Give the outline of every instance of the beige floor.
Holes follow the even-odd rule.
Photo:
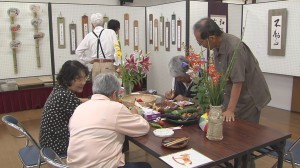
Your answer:
[[[262,113],[260,123],[267,126],[275,128],[279,130],[286,131],[292,133],[292,140],[294,140],[300,136],[300,113],[292,113],[287,111],[274,108],[267,107]],[[17,168],[22,166],[18,158],[17,153],[18,149],[24,146],[25,142],[25,138],[16,138],[9,134],[7,127],[0,121],[0,150],[1,148],[0,157],[0,167],[7,168]],[[22,123],[28,130],[32,134],[35,139],[38,139],[39,127],[40,122],[41,110],[40,109],[36,110],[32,110],[13,113],[9,113],[9,115],[12,115],[22,122]],[[130,151],[127,156],[129,161],[145,161],[150,163],[153,168],[161,168],[168,167],[166,164],[155,158],[138,147],[131,143],[130,146]],[[276,160],[272,157],[266,156],[256,161],[256,168],[265,168],[270,167],[274,164]],[[288,163],[284,163],[284,168],[288,168],[292,166]],[[49,167],[45,165],[41,167]],[[0,116],[1,118],[4,114]]]

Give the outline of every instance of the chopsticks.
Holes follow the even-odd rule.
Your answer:
[[[184,138],[180,138],[172,141],[164,144],[165,147],[168,147],[179,143],[189,139],[188,137],[182,137]]]

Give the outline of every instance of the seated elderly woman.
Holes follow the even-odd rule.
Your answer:
[[[68,128],[69,120],[73,113],[75,109],[85,99],[79,99],[75,93],[79,93],[83,91],[83,88],[86,82],[88,73],[89,73],[88,68],[78,61],[74,60],[69,60],[64,63],[62,67],[57,76],[58,85],[54,87],[47,100],[44,106],[42,115],[39,140],[41,147],[49,147],[53,149],[58,155],[63,156],[67,156],[67,149],[69,142],[69,132]]]
[[[170,61],[168,65],[170,75],[175,78],[174,83],[174,90],[169,91],[165,93],[166,100],[167,99],[172,99],[178,101],[180,101],[185,100],[190,101],[192,97],[193,97],[197,94],[194,92],[190,91],[191,87],[194,85],[193,81],[190,76],[186,73],[188,70],[189,69],[188,64],[189,63],[187,59],[183,56],[174,56]]]
[[[93,94],[90,100],[78,106],[70,120],[69,126],[70,134],[70,141],[68,149],[68,153],[67,162],[70,167],[107,167],[111,168],[124,167],[128,168],[131,167],[140,167],[147,168],[152,167],[147,163],[143,162],[133,163],[125,163],[124,155],[122,152],[123,143],[125,138],[125,135],[133,137],[141,136],[147,134],[150,128],[148,122],[141,116],[140,116],[135,108],[131,111],[125,106],[117,101],[120,84],[115,75],[107,73],[108,74],[101,74],[97,75],[93,83]]]

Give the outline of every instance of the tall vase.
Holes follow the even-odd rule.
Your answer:
[[[128,82],[124,82],[123,84],[124,90],[124,94],[127,95],[131,94],[133,88],[131,84]]]
[[[221,106],[210,106],[210,109],[208,119],[208,128],[206,137],[210,140],[217,141],[219,141],[223,139],[223,122],[222,111]]]

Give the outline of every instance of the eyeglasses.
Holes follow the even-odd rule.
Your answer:
[[[206,38],[205,40],[201,40],[201,41],[196,40],[199,45],[202,46],[204,41],[208,40]]]
[[[78,81],[83,82],[84,80],[84,82],[87,81],[89,77],[87,76],[82,77],[84,76],[82,76],[78,76],[80,77],[76,77],[75,80],[76,81]]]

